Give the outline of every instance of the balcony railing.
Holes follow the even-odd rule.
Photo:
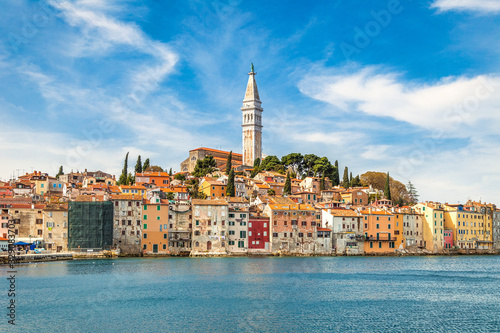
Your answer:
[[[376,237],[371,236],[367,237],[366,240],[371,241],[397,241],[397,237],[395,237],[388,235],[379,235],[379,237],[374,236]]]

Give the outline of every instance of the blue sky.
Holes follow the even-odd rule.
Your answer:
[[[0,22],[0,157],[0,178],[7,179],[14,173],[35,169],[55,174],[61,164],[68,170],[99,169],[119,175],[125,153],[130,152],[129,164],[133,166],[138,155],[151,158],[152,164],[177,170],[190,149],[203,146],[241,152],[241,107],[251,62],[255,64],[259,89],[264,109],[263,153],[281,156],[290,152],[313,153],[339,161],[341,168],[347,165],[355,175],[369,170],[390,171],[392,176],[405,183],[410,180],[415,184],[423,200],[465,202],[468,198],[499,203],[500,110],[500,0],[372,1],[317,1],[303,4],[272,1],[244,1],[230,0],[210,3],[202,1],[33,1],[11,0],[2,2],[3,16]]]

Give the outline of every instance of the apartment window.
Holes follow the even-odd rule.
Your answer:
[[[124,237],[125,234],[125,230],[122,230],[122,234]]]
[[[308,237],[312,237],[312,233],[308,233],[307,236]]]
[[[137,222],[137,226],[140,226],[141,222],[140,220],[135,221]]]
[[[211,235],[211,231],[207,231],[207,235],[211,236],[209,235]]]
[[[161,206],[159,205],[157,205],[157,210],[160,211],[161,210]]]
[[[144,244],[143,247],[144,250],[148,249],[147,248],[147,244]]]
[[[238,248],[242,248],[246,245],[243,244],[246,242],[242,241],[238,241]],[[233,240],[233,244],[234,246],[234,242]]]
[[[303,236],[304,234],[300,232],[299,235],[299,237],[305,237]]]
[[[379,224],[376,224],[376,229],[379,229]]]
[[[388,229],[391,229],[391,224],[388,224]]]
[[[285,237],[287,237],[287,233],[285,231],[284,236]]]
[[[240,231],[240,238],[246,238],[246,231]]]
[[[143,209],[144,207],[144,210],[147,210],[147,205],[144,205]]]
[[[368,224],[365,223],[365,229],[368,229]]]
[[[145,220],[147,220],[147,215],[144,215],[143,218]]]
[[[376,218],[377,222],[379,219],[378,215]]]
[[[38,229],[37,232],[38,235],[42,235],[43,231],[40,229]]]
[[[52,215],[53,217],[52,212],[50,212],[48,213],[49,217],[52,217]]]
[[[250,238],[252,235],[252,231],[249,231],[249,234],[248,234]]]
[[[195,223],[196,226],[199,226],[199,220],[196,220]]]
[[[302,221],[302,226],[308,227],[307,226],[307,221]]]
[[[275,226],[279,225],[278,224],[278,223],[275,219],[273,222],[274,227]]]
[[[273,233],[273,237],[278,237],[278,233]]]
[[[373,248],[373,242],[370,242],[370,248]]]
[[[144,230],[148,229],[147,228],[147,224],[144,224],[143,227]]]
[[[379,248],[382,248],[382,242],[379,242]]]
[[[195,236],[199,236],[200,235],[200,231],[196,230],[194,233]]]

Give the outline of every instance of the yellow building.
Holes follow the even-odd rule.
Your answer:
[[[479,210],[477,210],[473,207],[465,207],[462,205],[443,205],[445,217],[445,227],[453,232],[454,245],[460,249],[488,249],[492,247],[491,231],[487,230],[488,221],[488,217]],[[491,227],[491,218],[489,223]]]
[[[200,191],[204,193],[207,197],[208,198],[217,199],[215,198],[221,199],[225,197],[226,195],[226,185],[223,183],[212,178],[208,177],[204,177],[201,181],[199,187]]]
[[[423,220],[423,234],[424,246],[427,250],[431,251],[436,252],[443,250],[444,246],[444,211],[441,204],[432,202],[427,202],[425,203],[420,203],[414,206],[414,207],[417,212],[422,214]]]

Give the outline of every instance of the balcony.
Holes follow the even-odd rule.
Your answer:
[[[397,237],[392,237],[389,235],[385,234],[383,235],[379,235],[379,237],[374,237],[371,235],[365,239],[368,241],[392,241],[396,242],[397,241]]]

